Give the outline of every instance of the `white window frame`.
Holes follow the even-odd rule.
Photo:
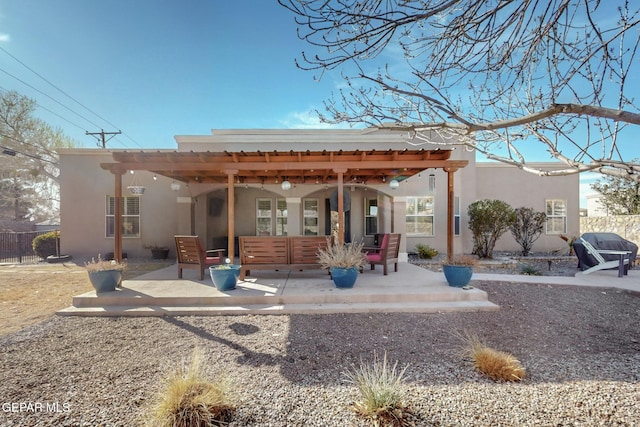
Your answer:
[[[270,236],[273,235],[273,200],[269,198],[256,198],[256,235],[266,235]],[[260,209],[261,202],[268,202],[269,206],[269,210]],[[268,223],[267,227],[263,227],[263,223]]]
[[[276,198],[276,208],[275,212],[276,216],[275,227],[276,225],[276,229],[275,236],[287,236],[288,230],[288,223],[287,218],[288,214],[287,203],[285,198]],[[282,202],[284,205],[284,209],[280,209]]]
[[[435,236],[435,197],[431,195],[427,196],[419,196],[407,197],[406,202],[406,213],[405,218],[407,233],[406,231],[407,236]],[[409,224],[415,223],[406,220],[410,217],[423,218],[431,218],[431,233],[421,233],[413,231],[409,229]],[[421,212],[417,211],[419,206],[418,199],[430,199],[430,213],[426,212]],[[412,202],[416,204],[416,214],[409,214],[409,207]]]
[[[379,214],[378,216],[379,211],[378,200],[376,197],[364,198],[364,236],[373,236],[378,233],[379,227]],[[368,230],[369,218],[375,218],[375,230]],[[372,214],[370,209],[372,206],[370,204],[371,201],[375,201],[375,214]]]
[[[141,217],[140,213],[141,209],[141,200],[140,196],[122,196],[122,238],[140,238],[141,221]],[[110,238],[115,238],[115,196],[106,195],[105,218],[105,237]],[[129,205],[129,200],[137,200],[137,213],[130,212],[132,206]]]
[[[545,201],[547,218],[546,225],[546,234],[553,235],[557,235],[562,234],[567,232],[567,201],[562,199],[548,199]],[[555,224],[557,219],[562,219],[562,228],[563,229],[559,230],[554,227],[550,227],[550,224]],[[562,203],[562,213],[556,212],[561,209],[556,209],[556,205]]]
[[[306,236],[315,236],[319,235],[320,228],[319,213],[320,210],[319,199],[315,198],[307,198],[302,200],[302,207],[303,221],[302,228],[303,226],[302,234]],[[311,232],[307,234],[307,220],[313,220],[315,217],[315,225],[310,225],[310,227],[315,227],[315,233]],[[314,202],[316,207],[315,210],[307,209],[307,202]]]

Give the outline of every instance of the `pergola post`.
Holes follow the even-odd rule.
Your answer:
[[[344,244],[344,233],[345,229],[344,218],[344,193],[343,176],[346,171],[344,170],[334,170],[337,174],[338,192],[338,231],[339,229],[338,237],[338,241],[340,245]]]
[[[227,199],[228,205],[228,211],[227,215],[228,227],[227,235],[228,245],[228,256],[232,263],[235,263],[235,191],[234,193],[235,185],[234,183],[235,179],[235,175],[239,172],[236,170],[226,171],[227,175],[227,185],[228,195]]]
[[[454,167],[446,167],[442,169],[444,169],[447,173],[448,180],[447,203],[447,258],[450,259],[453,257],[453,245],[454,229],[453,225],[454,205],[454,173],[458,169]]]
[[[114,171],[115,182],[115,186],[114,226],[114,259],[118,262],[122,262],[123,243],[122,242],[122,228],[123,224],[122,211],[122,203],[123,199],[122,192],[122,178],[123,172],[118,171]]]

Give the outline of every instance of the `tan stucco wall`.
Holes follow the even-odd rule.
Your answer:
[[[512,208],[529,207],[542,212],[546,212],[546,199],[561,199],[567,201],[567,234],[576,234],[579,229],[579,175],[574,175],[551,177],[541,177],[506,164],[488,163],[477,163],[477,200],[488,199],[498,199],[508,203]],[[544,232],[534,244],[533,251],[549,251],[562,248],[567,244],[556,234],[548,234]],[[508,230],[497,242],[496,250],[517,251],[521,249]],[[554,166],[548,163],[539,165],[551,170]]]
[[[61,250],[79,260],[88,259],[114,250],[114,239],[106,237],[106,195],[114,196],[115,180],[114,175],[100,168],[100,162],[113,162],[111,152],[103,150],[91,149],[89,150],[60,150],[61,242]],[[136,172],[138,183],[145,185],[146,191],[141,197],[141,205],[140,238],[123,238],[123,250],[130,257],[148,257],[150,253],[144,246],[154,244],[168,246],[175,253],[173,238],[177,221],[176,210],[176,197],[189,192],[185,186],[177,193],[170,190],[171,180],[160,176],[154,181],[153,174],[146,172]],[[123,195],[128,195],[126,187],[132,183],[132,176],[128,173],[122,177]]]

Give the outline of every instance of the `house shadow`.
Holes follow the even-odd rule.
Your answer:
[[[542,285],[510,285],[507,292],[502,291],[494,296],[502,308],[496,312],[439,313],[433,314],[412,313],[302,314],[269,317],[268,323],[278,323],[273,330],[267,330],[262,316],[228,317],[224,336],[213,333],[190,318],[165,318],[166,321],[208,343],[214,343],[234,355],[237,364],[249,366],[277,366],[282,376],[293,383],[308,385],[317,384],[344,384],[344,372],[386,356],[392,367],[397,362],[399,368],[407,367],[405,378],[409,381],[427,385],[449,385],[467,382],[489,381],[476,372],[468,359],[463,356],[464,336],[476,336],[488,346],[515,355],[523,364],[527,371],[525,382],[530,384],[556,382],[599,380],[626,382],[640,379],[640,366],[633,362],[640,350],[640,313],[637,309],[640,296],[622,291],[557,287]],[[537,293],[547,293],[544,306],[528,298]],[[268,341],[273,336],[273,346],[265,350],[255,346],[255,341]],[[501,284],[486,285],[489,293]],[[607,365],[616,363],[622,369],[608,369]],[[258,340],[258,333],[267,335]]]

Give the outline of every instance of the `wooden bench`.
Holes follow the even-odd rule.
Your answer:
[[[244,280],[245,276],[250,275],[251,270],[295,270],[320,269],[321,267],[317,260],[317,253],[320,248],[326,248],[328,243],[326,236],[293,236],[289,237],[277,236],[240,236],[239,240],[241,269],[240,274],[240,280]]]

